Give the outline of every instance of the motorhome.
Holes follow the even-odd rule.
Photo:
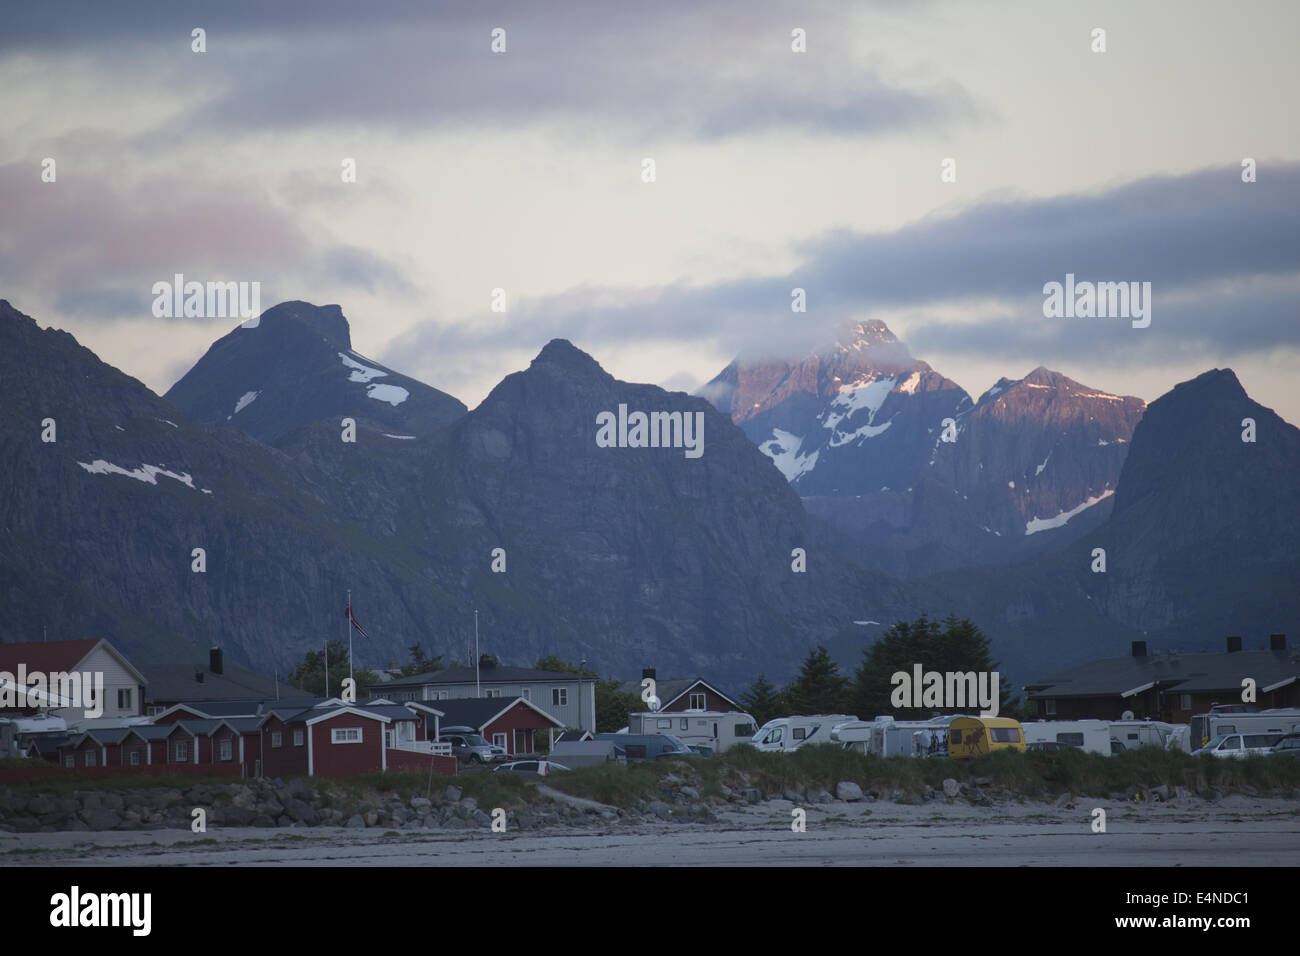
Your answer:
[[[1251,712],[1233,712],[1219,711],[1193,716],[1190,722],[1190,738],[1192,746],[1198,749],[1208,744],[1212,738],[1236,734],[1257,734],[1264,733],[1281,735],[1300,732],[1300,709],[1286,708]]]
[[[807,744],[836,743],[832,738],[831,731],[836,725],[859,720],[855,715],[814,715],[776,718],[765,723],[751,738],[751,743],[760,751],[789,752]]]
[[[841,743],[844,748],[884,757],[893,756],[932,757],[947,756],[947,729],[954,716],[941,716],[922,721],[896,721],[892,716],[878,716],[872,721],[852,721],[834,726],[832,730],[832,740]]]
[[[1073,721],[1041,721],[1025,722],[1022,726],[1025,744],[1053,742],[1075,747],[1088,752],[1110,755],[1112,751],[1111,741],[1112,735],[1111,725],[1108,721],[1090,719]]]
[[[748,713],[695,710],[688,710],[681,712],[643,712],[630,714],[628,729],[631,734],[671,734],[691,747],[703,746],[713,753],[721,753],[738,743],[750,743],[756,731],[756,721]]]
[[[951,759],[968,759],[1002,749],[1025,750],[1025,739],[1021,724],[1014,719],[997,717],[961,716],[953,719],[949,725],[948,734],[948,754]]]

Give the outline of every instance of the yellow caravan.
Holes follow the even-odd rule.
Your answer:
[[[948,728],[948,756],[953,759],[968,759],[1001,749],[1025,750],[1023,729],[1018,721],[1010,718],[996,717],[961,716],[953,719]]]

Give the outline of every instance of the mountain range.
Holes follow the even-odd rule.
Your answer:
[[[470,646],[477,608],[484,651],[523,665],[548,652],[626,677],[646,665],[743,687],[758,673],[788,678],[813,643],[825,642],[848,668],[878,631],[857,623],[953,613],[970,616],[989,633],[1006,672],[1026,681],[1042,670],[1123,651],[1134,637],[1190,649],[1219,646],[1223,635],[1281,632],[1300,618],[1294,583],[1300,551],[1300,432],[1248,397],[1230,370],[1212,370],[1151,403],[1104,393],[1042,368],[1000,382],[976,401],[909,351],[878,321],[848,326],[831,346],[796,360],[736,360],[696,396],[617,380],[573,344],[556,338],[471,411],[452,397],[352,351],[349,323],[338,306],[286,301],[225,334],[163,397],[0,299],[0,454],[4,463],[0,584],[6,607],[4,640],[100,635],[136,655],[199,661],[212,643],[246,666],[283,674],[326,639],[346,636],[345,592],[371,637],[353,642],[361,664],[404,661],[411,643],[458,659]],[[604,447],[596,441],[598,416],[623,412],[702,421],[704,455],[690,459],[677,447]],[[1256,420],[1257,442],[1241,442],[1242,419]],[[1095,548],[1106,550],[1107,571],[1091,571]]]

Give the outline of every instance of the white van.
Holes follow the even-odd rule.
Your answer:
[[[700,710],[688,710],[680,712],[643,712],[630,714],[628,730],[633,734],[670,734],[680,739],[689,747],[707,748],[713,753],[720,753],[739,743],[749,743],[755,733],[756,721],[751,715],[741,712],[719,712]]]
[[[753,736],[750,742],[759,750],[773,752],[790,752],[806,744],[836,743],[831,733],[836,725],[858,721],[855,715],[814,715],[776,718],[765,723]]]
[[[1206,746],[1195,752],[1197,754],[1207,753],[1215,757],[1228,758],[1243,758],[1251,754],[1267,755],[1271,753],[1273,747],[1284,735],[1272,733],[1232,734],[1215,736]]]

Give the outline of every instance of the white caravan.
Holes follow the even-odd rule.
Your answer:
[[[643,712],[630,714],[628,732],[632,734],[670,734],[680,739],[689,747],[708,747],[714,753],[720,753],[739,743],[749,743],[755,732],[755,720],[751,715],[741,712],[719,712],[699,710],[688,710],[680,712]]]
[[[773,752],[790,752],[806,744],[836,743],[830,734],[836,725],[858,721],[855,715],[814,715],[776,718],[765,723],[753,736],[750,742],[759,750]]]
[[[872,721],[852,721],[832,727],[832,740],[841,743],[844,748],[883,757],[894,756],[910,756],[915,757],[946,756],[948,726],[954,716],[942,716],[920,721],[896,721],[892,716],[878,716]]]
[[[1121,749],[1128,750],[1143,746],[1156,746],[1167,750],[1176,749],[1190,751],[1188,726],[1152,720],[1120,720],[1110,722],[1111,740],[1120,746],[1112,748],[1112,752],[1117,752]]]
[[[1087,752],[1111,755],[1112,724],[1106,721],[1094,719],[1071,721],[1042,721],[1022,722],[1025,746],[1036,743],[1057,743],[1081,749]]]

